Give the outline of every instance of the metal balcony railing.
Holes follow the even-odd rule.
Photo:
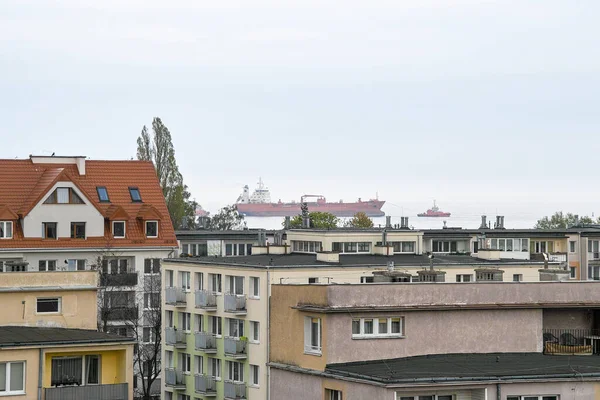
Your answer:
[[[545,354],[562,355],[600,355],[600,330],[596,329],[543,329],[543,346]]]
[[[199,290],[195,292],[195,305],[197,308],[201,308],[209,310],[216,310],[217,306],[216,293],[204,290]]]
[[[209,353],[215,353],[217,350],[216,339],[216,335],[206,332],[195,332],[195,348],[203,351]]]
[[[247,358],[247,341],[232,337],[225,337],[224,342],[224,351],[226,356],[237,358]]]
[[[117,400],[128,400],[128,383],[121,383],[119,384],[109,384],[82,386],[73,386],[46,388],[44,390],[46,400],[79,400],[83,399],[90,400],[102,400],[106,399]]]
[[[109,286],[136,286],[138,283],[138,275],[135,271],[130,273],[126,273],[108,274],[102,273],[100,277],[100,285],[104,287]]]
[[[166,344],[180,348],[185,348],[187,345],[187,339],[188,335],[185,331],[177,330],[173,328],[165,328],[165,340]]]
[[[211,376],[205,375],[195,374],[195,391],[203,395],[216,395],[216,383],[215,378]]]
[[[225,294],[224,299],[224,308],[226,312],[234,313],[238,314],[242,314],[246,313],[246,299],[245,295]]]
[[[234,400],[247,399],[247,394],[246,383],[241,382],[224,381],[224,398],[230,400]]]
[[[165,292],[165,300],[166,304],[173,305],[185,306],[187,303],[187,298],[186,296],[187,292],[183,288],[179,287],[166,287]]]
[[[174,368],[165,368],[165,384],[170,387],[184,389],[186,388],[185,381],[185,377],[182,371]]]

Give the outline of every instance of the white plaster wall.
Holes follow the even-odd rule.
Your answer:
[[[25,237],[34,238],[42,238],[42,222],[57,222],[58,238],[70,238],[71,222],[86,222],[86,236],[91,237],[95,237],[104,236],[104,218],[100,213],[80,191],[75,186],[72,182],[57,182],[46,194],[42,199],[30,212],[24,219],[23,224],[23,228]],[[42,204],[57,187],[71,187],[81,198],[85,204]]]

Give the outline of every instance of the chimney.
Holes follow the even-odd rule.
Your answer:
[[[383,230],[382,235],[382,244],[383,246],[387,246],[387,234],[386,230]]]
[[[501,218],[500,216],[496,216],[496,223],[495,221],[494,229],[500,229],[501,227]]]
[[[264,230],[259,230],[258,233],[258,245],[262,247],[266,246],[266,231]]]
[[[386,216],[386,228],[390,228],[392,227],[391,222],[391,216]]]
[[[86,175],[86,156],[54,156],[54,152],[52,156],[40,156],[30,155],[30,159],[33,164],[67,164],[76,165],[79,175],[83,176]]]
[[[479,228],[480,229],[485,229],[487,228],[487,224],[486,217],[487,216],[483,215],[481,217],[481,224]]]
[[[310,217],[306,216],[303,216],[302,219],[302,228],[306,229],[310,228]]]
[[[575,215],[574,218],[575,216],[575,226],[579,226],[579,215]]]
[[[401,217],[401,223],[400,228],[403,229],[408,228],[408,217]]]
[[[291,221],[291,217],[289,216],[285,216],[284,223],[284,229],[290,229]]]
[[[444,220],[443,223],[443,229],[447,229],[447,221]]]

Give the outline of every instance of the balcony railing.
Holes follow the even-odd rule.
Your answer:
[[[166,298],[165,300],[166,304],[180,306],[184,306],[187,304],[187,300],[186,293],[183,288],[177,287],[166,287]]]
[[[247,312],[246,307],[246,299],[245,295],[225,294],[224,299],[224,308],[226,312],[238,314],[244,314]]]
[[[109,274],[102,273],[100,277],[100,286],[136,286],[138,283],[138,274],[134,272],[129,273],[125,273]]]
[[[101,312],[107,321],[119,321],[124,320],[133,321],[138,319],[139,311],[137,307],[115,307],[111,308],[109,307],[101,311]]]
[[[241,382],[224,381],[224,398],[230,400],[234,400],[247,399],[246,384]]]
[[[211,376],[195,374],[195,391],[200,394],[207,396],[216,395],[216,383],[215,378]]]
[[[225,337],[224,342],[224,349],[225,355],[230,357],[237,358],[247,358],[247,341],[232,337]]]
[[[45,400],[80,400],[84,399],[89,400],[103,400],[107,399],[116,400],[128,400],[128,383],[122,383],[120,384],[110,384],[83,386],[73,386],[49,388],[45,388]]]
[[[216,335],[206,332],[195,332],[195,348],[203,351],[207,353],[216,353],[217,349],[216,342]]]
[[[177,389],[185,389],[186,387],[185,381],[185,377],[182,371],[177,369],[171,368],[165,368],[165,385]]]
[[[543,345],[545,354],[560,355],[600,355],[600,330],[596,329],[543,329]]]
[[[209,311],[216,310],[217,306],[216,297],[216,292],[211,292],[204,290],[199,290],[195,292],[195,304],[197,308],[201,308],[205,309]]]
[[[167,345],[174,346],[178,348],[185,348],[187,345],[187,339],[188,335],[185,331],[177,330],[173,328],[166,328],[165,331],[166,331],[165,340]]]

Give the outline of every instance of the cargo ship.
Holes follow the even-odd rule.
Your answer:
[[[434,200],[432,208],[427,210],[425,213],[420,213],[416,215],[419,217],[450,217],[452,213],[440,211],[436,204],[435,200]]]
[[[309,212],[327,212],[339,217],[353,217],[356,213],[361,212],[365,213],[368,217],[375,217],[384,216],[385,214],[381,209],[386,202],[378,199],[363,201],[359,198],[357,202],[351,203],[346,203],[340,200],[339,202],[328,202],[324,196],[320,195],[303,195],[298,203],[294,201],[285,203],[280,200],[275,203],[271,202],[271,198],[269,189],[265,187],[261,179],[259,179],[258,185],[252,194],[250,194],[248,185],[244,186],[242,194],[238,197],[236,204],[238,212],[246,216],[256,216],[260,217],[275,216],[295,216],[301,214],[301,203],[306,202],[308,206]]]

